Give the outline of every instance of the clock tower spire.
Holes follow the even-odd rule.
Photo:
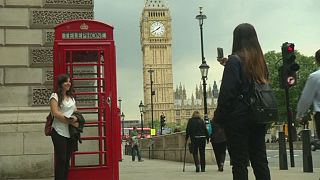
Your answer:
[[[143,78],[144,102],[146,106],[145,123],[153,121],[154,122],[159,121],[161,114],[165,115],[167,122],[175,122],[174,112],[173,89],[172,57],[172,46],[171,23],[171,18],[169,9],[164,0],[146,0],[145,3],[140,22],[140,29],[141,35],[140,40],[141,44],[143,67]],[[155,93],[151,93],[151,88],[152,90]]]

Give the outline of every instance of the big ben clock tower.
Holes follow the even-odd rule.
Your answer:
[[[144,99],[144,103],[146,106],[146,110],[144,118],[145,123],[150,122],[151,123],[153,115],[153,122],[159,121],[161,115],[163,114],[166,118],[166,122],[175,122],[174,113],[173,90],[172,60],[172,49],[171,18],[169,9],[164,0],[146,0],[142,15],[140,22],[142,56],[143,64],[143,77]],[[152,88],[153,93],[150,92]]]

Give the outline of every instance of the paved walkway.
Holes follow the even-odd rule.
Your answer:
[[[142,162],[131,162],[131,156],[124,156],[125,159],[120,163],[120,180],[232,180],[231,166],[226,165],[223,172],[217,171],[216,165],[206,165],[206,172],[196,173],[194,165],[190,163],[186,163],[185,172],[182,171],[183,167],[183,162],[176,162],[160,160],[152,160],[146,159]],[[320,174],[320,168],[314,168],[314,173],[304,173],[302,167],[296,168],[289,168],[289,170],[281,170],[277,167],[270,167],[272,180],[319,180]],[[253,173],[251,168],[249,166],[249,180],[255,180]],[[39,180],[53,180],[53,177],[47,177],[49,178],[36,179]],[[226,164],[230,164],[227,161]]]
[[[123,161],[120,164],[120,180],[196,180],[232,180],[231,166],[226,165],[223,172],[217,171],[216,165],[208,165],[205,172],[196,173],[195,168],[193,164],[187,163],[185,168],[185,172],[182,172],[183,167],[183,163],[179,162],[175,162],[159,160],[154,160],[144,159],[144,162],[132,162],[130,156],[125,156]],[[319,180],[320,174],[320,168],[315,168],[313,173],[304,173],[302,167],[296,168],[289,168],[289,170],[279,170],[279,167],[270,167],[272,180]],[[251,168],[249,167],[249,180],[255,180],[253,173]],[[230,162],[226,162],[227,165]]]

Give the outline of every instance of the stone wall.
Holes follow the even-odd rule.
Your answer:
[[[167,135],[158,136],[148,139],[143,139],[140,141],[141,145],[141,151],[142,157],[146,158],[163,159],[161,160],[177,161],[182,162],[184,161],[185,145],[185,132],[178,132],[180,133],[175,133]],[[216,164],[216,163],[214,155],[212,148],[211,143],[210,143],[206,145],[206,164]],[[190,154],[187,146],[186,151],[186,162],[193,163],[193,158],[191,152]]]
[[[48,108],[42,108],[42,112],[38,108],[36,111],[32,108],[28,108],[13,108],[7,109],[5,113],[1,110],[0,137],[0,179],[7,178],[24,178],[47,177],[53,175],[53,146],[50,138],[43,135],[44,120],[48,112]]]
[[[53,69],[53,58],[54,26],[60,23],[76,19],[93,19],[93,0],[14,0],[0,0],[0,163],[0,179],[9,178],[35,178],[53,175],[53,150],[51,138],[44,136],[43,130],[45,118],[49,111],[48,104],[48,97],[52,91]]]
[[[54,32],[53,27],[57,24],[70,20],[79,19],[93,19],[93,0],[85,0],[81,1],[75,0],[66,1],[54,0],[27,0],[23,1],[15,0],[4,0],[0,5],[0,82],[1,86],[0,107],[15,106],[46,106],[48,95],[52,90],[52,72],[53,52]],[[18,99],[24,99],[20,101],[12,101],[4,94],[13,94]],[[22,92],[20,88],[24,88]]]
[[[146,158],[150,158],[166,160],[183,162],[184,158],[185,146],[185,132],[175,133],[166,135],[158,136],[148,139],[144,139],[140,140],[140,144],[142,157]],[[211,143],[206,145],[206,164],[216,164],[215,157],[213,152]],[[267,150],[279,150],[279,143],[266,143]],[[293,150],[302,150],[302,141],[298,141],[293,143]],[[186,162],[194,163],[193,158],[191,152],[190,154],[187,147],[186,152]],[[287,143],[287,150],[289,150],[289,143]]]

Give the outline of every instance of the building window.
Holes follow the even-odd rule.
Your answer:
[[[186,116],[190,116],[191,114],[190,110],[187,110],[186,112]]]

